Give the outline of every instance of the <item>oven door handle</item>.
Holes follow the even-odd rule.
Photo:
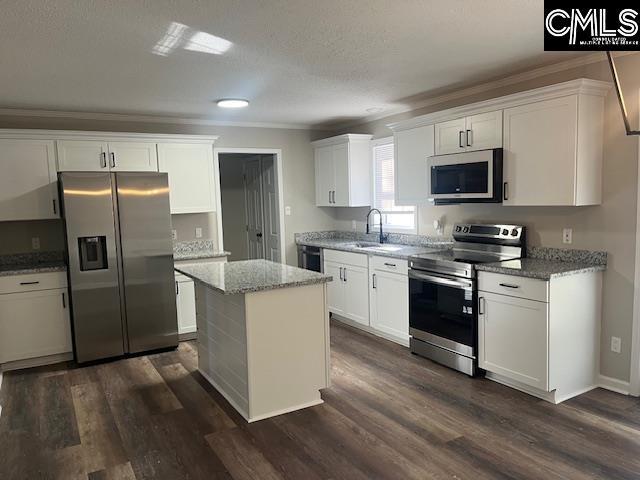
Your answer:
[[[414,270],[410,270],[408,275],[410,279],[411,278],[428,282],[460,289],[468,290],[472,289],[472,280],[455,280],[422,273],[419,273]]]

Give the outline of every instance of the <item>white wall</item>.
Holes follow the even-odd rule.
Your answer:
[[[532,208],[491,205],[426,206],[419,209],[419,234],[436,235],[432,225],[434,219],[444,219],[446,226],[445,234],[450,234],[452,224],[458,222],[510,222],[527,226],[530,245],[554,247],[568,247],[562,243],[562,228],[573,228],[573,248],[608,251],[609,255],[608,268],[604,277],[603,317],[601,347],[601,374],[628,382],[630,373],[635,245],[638,144],[637,137],[626,137],[615,89],[606,97],[605,137],[602,205],[589,207],[542,207]],[[392,135],[386,124],[431,112],[582,77],[612,81],[606,62],[593,64],[560,72],[506,87],[491,90],[481,94],[390,117],[348,129],[348,133],[372,133],[376,138]],[[363,230],[367,209],[352,209],[342,208],[335,213],[337,229],[351,229],[351,221],[356,219],[359,230]],[[622,352],[618,354],[610,351],[610,336],[622,337]],[[346,131],[336,131],[331,134],[346,133]]]

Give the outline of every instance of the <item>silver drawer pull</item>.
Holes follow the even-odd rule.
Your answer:
[[[397,267],[397,265],[393,263],[384,263],[385,266],[393,267]]]
[[[520,288],[520,286],[518,285],[503,283],[498,284],[503,287],[515,289]]]
[[[32,281],[30,282],[20,282],[20,285],[33,285],[41,283],[38,281]]]

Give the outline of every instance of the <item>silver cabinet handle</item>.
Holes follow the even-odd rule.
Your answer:
[[[65,294],[63,291],[62,296],[62,303],[63,309],[66,309],[66,303]]]
[[[336,203],[335,198],[335,191],[331,191],[332,199],[332,203],[334,204]]]
[[[328,201],[331,205],[332,201],[331,190],[329,190],[328,193]]]
[[[114,152],[110,152],[111,163],[111,167],[114,168],[116,167],[116,161],[115,154]]]
[[[339,272],[340,280],[343,281],[343,268],[341,267],[339,267]]]
[[[344,266],[343,277],[344,282],[347,282],[347,268],[345,267]]]
[[[464,133],[464,131],[459,131],[459,146],[460,148],[464,148],[464,144],[463,143],[462,137]]]
[[[472,134],[472,130],[468,129],[466,131],[466,146],[472,146],[472,142],[469,140]]]
[[[397,265],[393,263],[391,263],[385,262],[384,265],[386,266],[393,267],[397,267]]]
[[[500,283],[499,285],[506,288],[517,289],[521,287],[519,285],[504,283]]]
[[[484,315],[485,311],[485,299],[484,297],[480,297],[478,300],[478,314],[480,315]]]
[[[508,200],[508,182],[504,182],[503,187],[503,196],[504,200]]]
[[[106,152],[102,152],[101,155],[101,160],[100,162],[101,168],[106,168],[107,166]]]
[[[372,276],[372,288],[376,289],[377,287],[377,277],[375,273]]]
[[[41,283],[38,281],[31,281],[27,282],[20,282],[20,285],[35,285]]]

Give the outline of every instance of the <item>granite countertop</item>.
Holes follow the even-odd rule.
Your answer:
[[[356,247],[353,244],[357,242],[367,242],[371,240],[366,240],[342,238],[319,238],[297,238],[295,242],[299,245],[312,246],[329,249],[378,256],[401,259],[406,259],[413,255],[436,252],[450,249],[452,244],[446,241],[426,243],[422,245],[413,245],[388,242],[383,245],[399,248],[397,250],[392,250],[372,249]],[[376,241],[371,243],[377,243]]]
[[[281,288],[295,287],[330,282],[333,278],[329,275],[323,274],[265,260],[248,260],[225,263],[217,262],[184,264],[175,267],[175,270],[224,294],[241,294]]]
[[[212,240],[195,240],[191,241],[174,242],[174,261],[194,260],[198,259],[217,258],[229,256],[231,253],[227,251],[222,251],[215,248]]]
[[[4,276],[21,275],[42,273],[55,272],[63,272],[67,270],[67,267],[63,261],[56,261],[54,262],[48,262],[36,264],[14,264],[16,265],[6,264],[0,265],[0,277]]]
[[[477,270],[483,271],[525,277],[543,280],[549,280],[553,278],[571,275],[601,271],[606,270],[606,265],[572,261],[563,261],[550,259],[530,258],[523,258],[521,259],[475,265]]]

